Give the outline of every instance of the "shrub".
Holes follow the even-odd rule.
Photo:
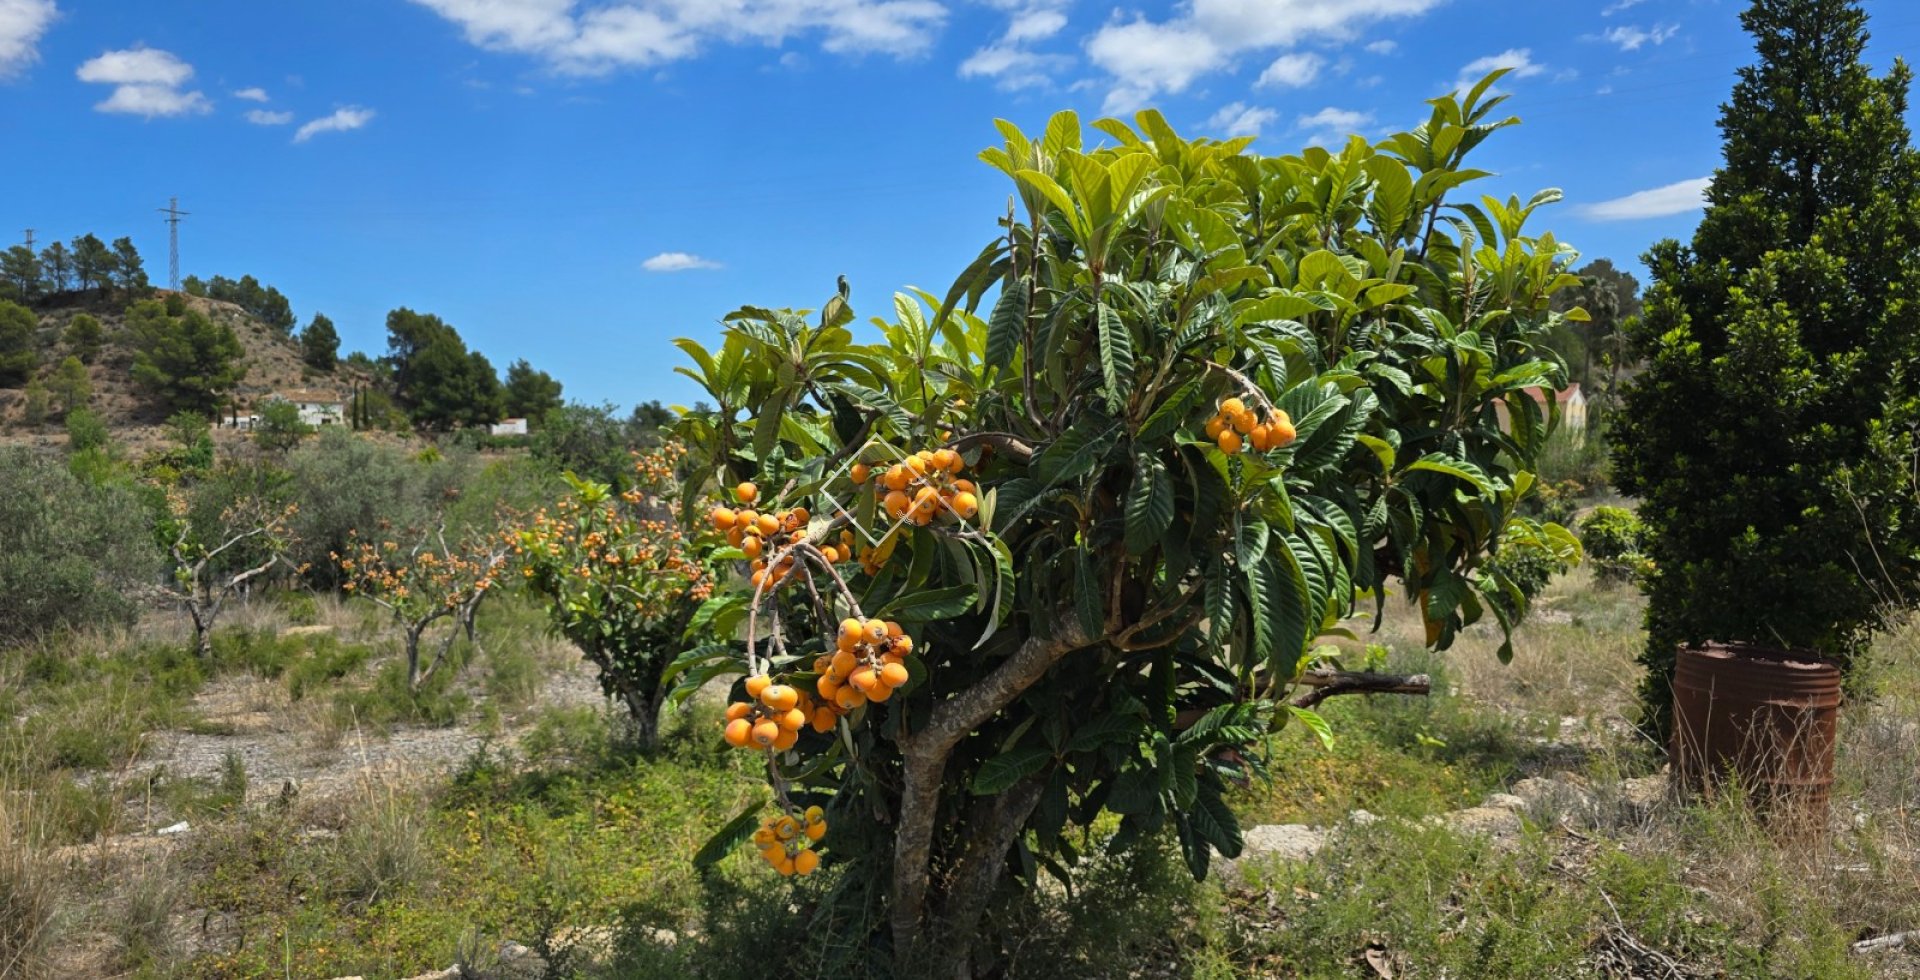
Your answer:
[[[355,532],[370,537],[395,529],[420,528],[430,524],[449,496],[455,495],[466,473],[459,465],[428,465],[417,462],[400,448],[371,441],[338,427],[328,427],[289,454],[285,463],[292,478],[292,495],[303,504],[292,525],[297,539],[289,558],[307,569],[308,580],[331,587],[343,581],[329,555],[347,552]]]
[[[64,341],[76,357],[85,364],[92,364],[100,352],[103,336],[103,329],[97,318],[82,312],[71,319],[64,331]]]
[[[814,871],[820,827],[840,886],[817,915],[905,973],[952,977],[994,957],[1007,936],[982,932],[983,915],[1007,889],[1031,888],[1040,873],[1070,879],[1087,828],[1115,814],[1114,851],[1171,831],[1196,878],[1241,845],[1225,782],[1260,770],[1256,755],[1238,750],[1288,719],[1325,730],[1322,718],[1281,698],[1362,594],[1383,602],[1388,578],[1419,608],[1429,644],[1442,647],[1487,613],[1506,628],[1526,597],[1488,556],[1524,544],[1572,557],[1572,535],[1515,515],[1549,427],[1526,387],[1560,385],[1565,369],[1538,345],[1562,319],[1546,305],[1576,256],[1551,236],[1522,234],[1528,216],[1558,195],[1442,207],[1446,190],[1477,177],[1461,160],[1502,123],[1487,122],[1495,73],[1462,98],[1442,98],[1414,132],[1276,159],[1247,154],[1247,141],[1182,140],[1157,113],[1100,122],[1104,148],[1083,152],[1078,118],[1059,113],[1038,141],[1001,122],[1005,143],[982,156],[1013,179],[1022,206],[947,295],[899,296],[877,344],[856,343],[844,289],[815,315],[747,306],[730,315],[719,351],[680,341],[715,408],[685,419],[700,479],[734,491],[708,517],[751,564],[693,618],[681,689],[738,672],[725,738],[763,762],[779,810],[765,824],[749,809],[720,830],[701,862],[748,838],[781,873]],[[971,312],[997,286],[989,317]]]
[[[1707,210],[1689,245],[1664,240],[1645,257],[1653,276],[1644,319],[1630,335],[1649,367],[1629,383],[1617,433],[1616,472],[1624,491],[1641,499],[1653,566],[1649,585],[1646,723],[1664,743],[1671,707],[1671,678],[1678,646],[1714,640],[1816,650],[1845,664],[1904,601],[1919,551],[1920,501],[1912,479],[1920,401],[1910,380],[1920,373],[1920,336],[1907,320],[1905,298],[1920,290],[1920,156],[1903,121],[1910,71],[1902,64],[1876,80],[1862,61],[1867,19],[1856,3],[1759,0],[1742,16],[1761,58],[1744,69],[1720,120],[1726,164],[1713,177]]]
[[[158,568],[158,552],[146,529],[149,520],[138,496],[121,486],[85,484],[50,456],[21,447],[0,448],[0,542],[0,616],[0,642],[16,642],[62,628],[132,623],[136,610],[135,592],[151,581]]]
[[[622,701],[631,716],[643,746],[655,746],[663,677],[695,608],[712,593],[713,579],[683,534],[670,520],[671,503],[678,489],[673,470],[686,451],[671,444],[636,457],[628,491],[616,495],[608,485],[570,478],[574,491],[549,512],[540,512],[518,536],[514,550],[530,588],[545,599],[552,628],[577,645],[598,670],[603,692]]]
[[[313,432],[313,427],[302,420],[298,406],[290,402],[276,399],[268,402],[261,409],[259,422],[254,431],[255,442],[261,447],[270,451],[283,452],[297,446],[303,438]]]
[[[68,437],[68,448],[70,453],[77,454],[108,447],[111,442],[111,435],[103,419],[95,412],[89,408],[82,406],[66,412],[66,429]]]
[[[1602,579],[1621,581],[1634,579],[1646,566],[1647,529],[1632,509],[1615,506],[1596,507],[1578,526],[1584,553]]]

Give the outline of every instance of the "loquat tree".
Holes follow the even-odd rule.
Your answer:
[[[1242,847],[1227,784],[1264,774],[1254,742],[1290,721],[1324,733],[1325,722],[1290,698],[1316,666],[1321,638],[1352,637],[1395,591],[1416,605],[1436,648],[1485,617],[1510,630],[1528,596],[1490,557],[1529,551],[1576,558],[1573,536],[1516,511],[1534,483],[1529,468],[1553,424],[1526,389],[1563,384],[1566,367],[1541,343],[1567,317],[1548,305],[1578,256],[1551,235],[1522,233],[1533,212],[1559,195],[1449,202],[1453,190],[1488,175],[1463,161],[1491,133],[1518,120],[1494,118],[1493,74],[1464,95],[1433,100],[1427,122],[1381,141],[1268,158],[1247,151],[1250,140],[1182,139],[1154,112],[1096,122],[1105,146],[1089,149],[1073,113],[1056,114],[1038,139],[1007,123],[983,159],[1012,180],[1018,206],[946,295],[900,295],[874,343],[857,341],[844,287],[818,314],[748,307],[731,314],[717,350],[679,340],[715,409],[688,414],[680,430],[696,455],[683,506],[727,536],[715,559],[747,562],[690,621],[700,644],[673,664],[677,694],[738,673],[724,738],[762,756],[778,811],[739,813],[695,859],[710,862],[749,837],[778,872],[839,876],[815,923],[825,946],[893,962],[897,975],[963,977],[995,970],[1005,951],[991,911],[1044,873],[1068,880],[1086,840],[1118,852],[1171,832],[1196,876]],[[1119,815],[1110,837],[1084,836],[1103,812]],[[735,488],[709,512],[710,487]]]
[[[578,647],[597,668],[604,694],[619,698],[632,718],[640,744],[650,749],[657,743],[658,715],[665,695],[661,682],[694,610],[712,593],[712,577],[673,518],[672,502],[677,488],[675,468],[685,455],[684,447],[669,444],[635,455],[629,489],[617,493],[606,484],[567,475],[573,492],[550,510],[539,511],[518,533],[514,553],[529,587],[545,601],[552,627]]]
[[[477,616],[482,602],[494,589],[511,547],[504,536],[476,529],[449,542],[444,520],[430,532],[412,534],[408,545],[388,536],[377,543],[350,532],[348,551],[329,555],[341,572],[342,589],[386,609],[401,630],[409,688],[416,689],[446,662],[456,640],[463,634],[471,645],[477,645]],[[429,631],[444,619],[451,621],[431,662],[421,666],[421,646]]]

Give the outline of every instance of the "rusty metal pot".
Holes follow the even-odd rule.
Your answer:
[[[1685,793],[1712,789],[1733,776],[1760,810],[1772,816],[1792,816],[1796,822],[1815,829],[1824,823],[1833,776],[1841,674],[1835,665],[1808,651],[1769,649],[1746,644],[1714,644],[1680,648],[1673,685],[1674,720],[1670,758],[1674,783]]]

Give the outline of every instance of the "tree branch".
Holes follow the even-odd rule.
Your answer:
[[[1391,693],[1427,695],[1431,693],[1431,681],[1427,674],[1402,675],[1317,669],[1305,672],[1293,682],[1313,689],[1290,702],[1296,708],[1311,708],[1328,698],[1344,694],[1365,693]]]

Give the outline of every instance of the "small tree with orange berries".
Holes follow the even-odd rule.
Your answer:
[[[1463,156],[1501,126],[1485,93],[1497,73],[1462,98],[1436,99],[1427,123],[1379,143],[1261,158],[1236,141],[1183,140],[1154,112],[1098,123],[1107,144],[1088,150],[1072,113],[1056,115],[1038,140],[1009,125],[982,158],[1011,177],[1020,207],[945,296],[901,295],[878,343],[857,343],[844,289],[817,314],[747,307],[731,315],[718,351],[680,341],[716,409],[682,425],[713,485],[733,489],[706,517],[749,561],[700,610],[698,635],[738,637],[737,646],[689,651],[675,670],[740,671],[723,737],[764,758],[776,813],[741,813],[701,855],[706,860],[749,835],[778,872],[838,876],[818,923],[837,945],[891,958],[899,975],[953,977],[992,971],[1001,957],[996,914],[1043,872],[1067,879],[1100,813],[1120,815],[1111,850],[1170,832],[1197,876],[1241,846],[1226,784],[1263,773],[1255,742],[1290,719],[1326,732],[1309,707],[1327,692],[1289,696],[1315,669],[1320,637],[1353,637],[1349,615],[1397,590],[1416,603],[1437,648],[1490,612],[1504,630],[1526,609],[1526,592],[1487,558],[1510,548],[1577,554],[1571,535],[1517,513],[1551,422],[1525,389],[1560,384],[1565,369],[1541,343],[1562,318],[1548,307],[1576,255],[1552,238],[1521,233],[1530,212],[1558,196],[1448,204],[1447,192],[1486,173],[1463,168]],[[972,310],[997,288],[988,317]]]
[[[455,642],[463,635],[477,647],[477,617],[482,602],[495,588],[511,547],[502,534],[477,528],[449,543],[444,523],[429,532],[413,534],[406,545],[390,536],[375,543],[352,533],[347,554],[329,554],[342,573],[342,589],[386,609],[401,630],[409,689],[417,689],[446,662]],[[421,667],[422,639],[443,620],[448,624],[431,661]]]
[[[604,693],[619,698],[631,715],[640,744],[651,749],[656,743],[664,670],[680,650],[679,640],[692,614],[711,593],[712,577],[674,520],[671,504],[676,487],[675,468],[685,455],[683,446],[668,444],[635,456],[631,488],[616,495],[609,486],[566,475],[574,491],[549,511],[538,512],[518,533],[514,551],[528,585],[546,601],[551,623],[596,666]]]

